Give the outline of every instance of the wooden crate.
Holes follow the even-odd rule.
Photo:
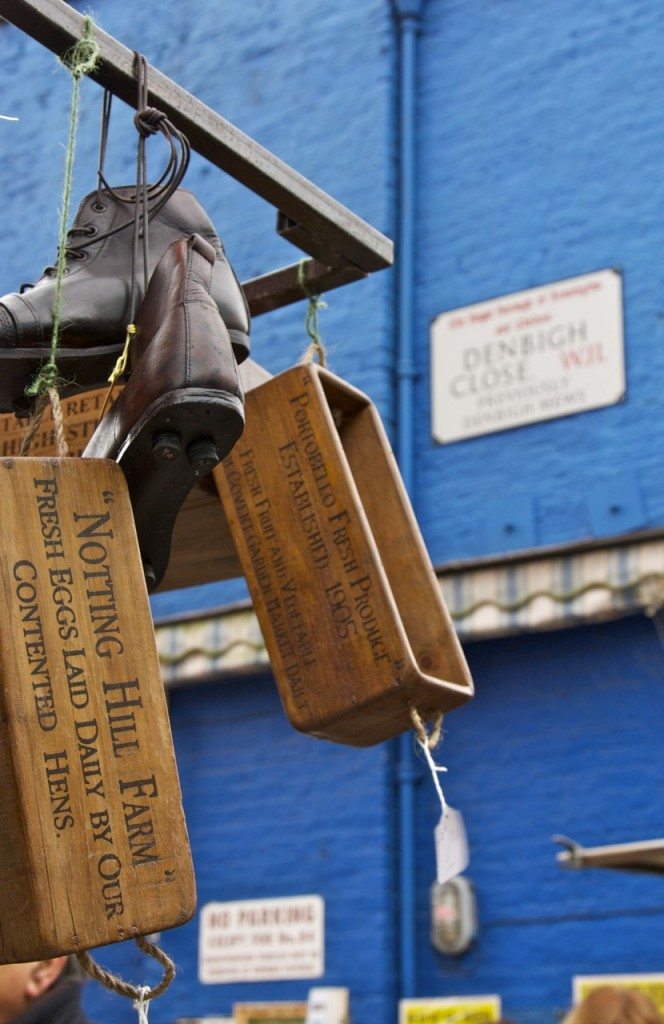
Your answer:
[[[318,365],[298,366],[252,390],[247,397],[245,433],[214,474],[248,584],[285,709],[292,724],[302,732],[361,747],[384,740],[412,727],[409,705],[414,704],[423,717],[455,707],[473,696],[472,681],[377,411],[367,397]]]

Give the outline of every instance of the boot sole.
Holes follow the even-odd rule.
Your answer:
[[[115,362],[122,352],[125,345],[121,344],[82,348],[57,347],[56,360],[59,373],[64,382],[58,391],[63,397],[75,392],[101,386],[106,382]],[[29,409],[34,401],[25,395],[25,389],[35,377],[39,370],[50,358],[50,348],[13,348],[0,351],[0,412],[24,411]]]
[[[243,405],[240,398],[215,391],[190,388],[169,393],[161,397],[149,407],[129,433],[116,458],[127,480],[148,590],[153,591],[162,580],[168,564],[173,530],[178,513],[196,482],[228,454],[241,435],[244,425]]]

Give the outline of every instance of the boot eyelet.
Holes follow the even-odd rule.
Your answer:
[[[88,225],[86,228],[86,233],[90,236],[94,236],[98,234],[98,229],[96,226],[92,225]]]
[[[96,212],[102,212],[106,210],[106,204],[96,201],[91,204],[91,209]]]

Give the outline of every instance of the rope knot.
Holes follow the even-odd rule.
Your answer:
[[[47,394],[51,388],[59,388],[62,382],[55,361],[52,359],[42,366],[33,382],[27,387],[25,392],[28,397],[38,398],[43,394]]]
[[[430,732],[428,733],[424,722],[416,707],[412,703],[409,706],[411,720],[419,742],[421,746],[426,748],[430,751],[434,750],[441,738],[443,721],[443,714],[438,712],[433,716],[434,718]]]
[[[144,138],[157,134],[161,129],[167,117],[164,112],[152,107],[146,107],[139,111],[134,115],[134,123],[136,128],[140,135]]]
[[[92,37],[93,23],[88,16],[85,20],[83,37],[74,44],[62,57],[61,62],[69,71],[75,79],[79,79],[95,70],[99,62],[100,52],[98,44]]]
[[[320,294],[311,292],[307,283],[305,266],[307,261],[305,257],[298,263],[298,284],[307,300],[307,309],[305,319],[305,330],[311,340],[301,360],[304,364],[312,362],[316,354],[323,368],[326,364],[326,350],[318,327],[318,311],[327,308],[327,303],[321,299]]]

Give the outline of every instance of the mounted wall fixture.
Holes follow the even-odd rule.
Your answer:
[[[434,882],[431,888],[431,942],[439,952],[449,955],[460,955],[467,951],[477,934],[478,924],[475,893],[470,882],[466,877],[460,875],[442,884]]]

